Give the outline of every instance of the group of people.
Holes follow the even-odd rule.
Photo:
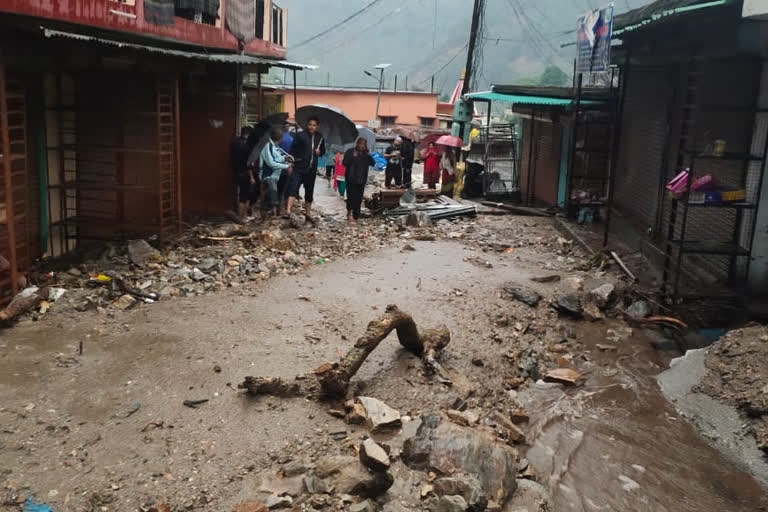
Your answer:
[[[287,128],[273,127],[269,128],[269,140],[255,159],[250,155],[259,141],[252,126],[244,126],[239,136],[233,142],[231,148],[231,160],[238,187],[238,215],[245,221],[253,220],[253,210],[259,202],[262,221],[271,213],[276,218],[284,207],[284,217],[290,217],[303,186],[304,192],[304,215],[307,222],[314,222],[311,213],[319,164],[326,153],[326,147],[323,135],[318,131],[319,123],[318,118],[310,118],[304,130],[292,135]],[[353,222],[359,218],[369,168],[375,164],[367,145],[367,141],[360,137],[353,148],[347,150],[343,156],[336,154],[337,173],[343,173],[342,197],[346,192],[348,221]]]
[[[414,162],[414,144],[409,140],[398,136],[391,145],[387,147],[383,155],[387,161],[387,165],[385,171],[385,187],[388,188],[404,186],[407,187],[411,186],[412,180],[412,170]]]
[[[255,159],[250,156],[258,141],[254,129],[245,125],[241,130],[240,136],[233,141],[231,148],[231,160],[238,187],[238,216],[247,221],[254,219],[252,214],[256,203],[260,203],[261,216],[264,220],[269,212],[277,216],[284,204],[284,216],[289,217],[300,194],[300,189],[304,187],[304,215],[307,222],[313,222],[311,213],[319,158],[325,154],[325,141],[318,130],[319,122],[318,118],[310,118],[304,130],[292,135],[288,131],[278,127],[270,127],[269,132],[269,140]]]
[[[424,164],[424,175],[423,182],[431,189],[436,189],[437,184],[442,181],[441,189],[441,193],[448,195],[452,195],[455,182],[456,182],[456,155],[451,149],[447,149],[441,154],[433,142],[429,142],[427,149],[422,154],[422,160]]]

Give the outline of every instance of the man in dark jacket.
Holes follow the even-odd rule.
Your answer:
[[[403,180],[403,184],[406,188],[411,186],[412,178],[412,170],[414,162],[414,143],[409,138],[405,137],[403,139],[401,152],[402,156]]]
[[[240,218],[246,220],[248,215],[249,204],[252,198],[251,191],[255,183],[255,179],[252,168],[249,168],[248,161],[252,147],[252,136],[253,128],[249,126],[242,126],[240,135],[233,140],[230,148],[231,166],[238,190],[238,214]]]
[[[314,117],[309,119],[305,130],[295,135],[290,152],[294,159],[295,167],[288,179],[286,194],[288,197],[286,209],[286,213],[290,215],[302,185],[304,186],[305,202],[305,217],[308,222],[312,222],[311,211],[315,183],[317,175],[318,158],[325,154],[325,143],[322,135],[318,130],[319,120]]]

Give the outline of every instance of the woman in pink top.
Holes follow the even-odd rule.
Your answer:
[[[334,189],[338,190],[341,197],[344,197],[346,188],[346,180],[345,182],[346,169],[343,164],[343,160],[341,152],[337,152],[335,156],[334,164],[333,185]]]
[[[433,142],[430,142],[427,149],[425,151],[422,156],[424,163],[424,175],[423,180],[425,184],[427,184],[429,189],[435,189],[440,177],[440,155]]]

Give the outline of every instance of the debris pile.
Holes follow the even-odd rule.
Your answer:
[[[745,432],[755,438],[761,450],[768,454],[768,362],[768,328],[760,325],[755,325],[730,331],[708,349],[706,365],[709,370],[698,389],[704,393],[736,407],[743,415]]]

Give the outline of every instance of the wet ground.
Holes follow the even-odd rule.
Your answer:
[[[499,298],[498,285],[511,280],[531,286],[547,297],[567,285],[529,283],[530,276],[553,272],[559,265],[553,255],[526,248],[508,253],[485,252],[459,241],[419,242],[396,238],[389,249],[364,257],[312,267],[309,271],[211,295],[165,301],[111,316],[94,312],[48,317],[38,323],[23,323],[0,334],[0,485],[21,492],[32,492],[58,510],[135,510],[149,498],[196,510],[225,511],[258,493],[256,473],[298,458],[308,459],[340,449],[335,433],[361,430],[327,414],[328,406],[305,400],[249,399],[234,389],[246,374],[291,377],[338,358],[388,304],[397,304],[425,328],[446,323],[453,335],[445,359],[473,383],[477,395],[492,397],[513,369],[505,355],[516,348],[508,330],[495,327],[492,319],[504,314],[515,322],[558,323],[543,301],[536,310]],[[577,338],[567,344],[576,367],[590,372],[585,387],[534,386],[520,394],[531,416],[528,457],[542,482],[551,488],[557,511],[768,511],[764,489],[712,449],[663,399],[652,376],[662,367],[640,332],[618,343],[618,354],[597,351],[594,344],[603,342],[608,325],[567,322]],[[414,418],[426,410],[449,407],[459,392],[422,376],[420,361],[402,350],[392,336],[371,355],[354,381],[355,391],[376,397]],[[508,222],[528,225],[538,233],[555,236],[546,221],[508,217]],[[210,400],[195,409],[183,406],[183,400]],[[491,263],[488,267],[464,260],[470,256]],[[405,242],[413,244],[415,251],[400,251]],[[602,280],[589,277],[587,287]],[[472,359],[482,359],[483,367],[472,364]]]

